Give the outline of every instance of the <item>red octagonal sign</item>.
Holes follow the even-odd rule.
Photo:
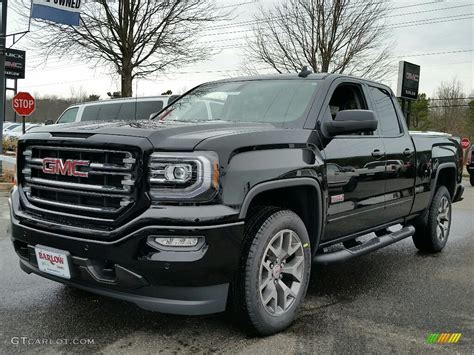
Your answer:
[[[18,115],[23,116],[28,116],[32,114],[35,110],[35,101],[34,97],[30,94],[26,92],[19,92],[13,97],[12,102],[12,107],[13,109]]]
[[[464,137],[461,141],[461,145],[464,150],[468,149],[470,147],[471,143],[469,139],[470,138]]]

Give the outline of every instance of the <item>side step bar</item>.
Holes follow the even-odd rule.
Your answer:
[[[378,237],[373,238],[364,243],[348,249],[339,250],[334,252],[316,254],[313,260],[314,263],[326,265],[329,264],[341,262],[348,260],[357,256],[363,255],[370,252],[384,247],[411,236],[415,233],[415,228],[410,225],[403,228],[395,232]]]

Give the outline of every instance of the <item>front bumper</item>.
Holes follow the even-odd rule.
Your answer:
[[[146,211],[146,224],[140,216],[128,224],[128,233],[124,233],[111,240],[96,240],[81,238],[79,234],[68,235],[56,226],[47,227],[47,223],[39,220],[37,224],[32,223],[34,216],[28,216],[28,212],[22,209],[17,189],[12,192],[10,202],[12,238],[15,250],[20,258],[20,266],[26,273],[35,273],[46,278],[99,294],[132,302],[144,309],[166,313],[196,315],[221,312],[225,310],[229,287],[234,280],[239,267],[244,227],[244,223],[239,221],[208,225],[163,226],[162,211],[150,209]],[[34,248],[37,244],[67,251],[71,254],[71,279],[67,280],[42,272],[38,268]],[[196,251],[161,251],[154,249],[145,242],[150,235],[185,236],[204,236],[205,242],[201,249]],[[197,214],[203,215],[202,209]],[[157,216],[151,219],[154,212]]]

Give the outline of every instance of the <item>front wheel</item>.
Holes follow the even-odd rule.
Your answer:
[[[309,237],[303,221],[294,212],[287,210],[277,210],[269,211],[264,209],[253,218],[259,219],[259,214],[262,214],[260,221],[251,225],[251,230],[247,231],[249,246],[241,278],[241,302],[245,320],[250,327],[259,334],[264,335],[274,334],[288,327],[293,321],[305,297],[309,280],[311,264],[311,257]],[[262,215],[267,211],[267,215]]]
[[[445,246],[450,232],[452,211],[451,204],[451,198],[449,192],[445,186],[440,186],[437,190],[434,196],[431,204],[424,219],[416,222],[415,225],[416,231],[413,237],[414,245],[420,250],[428,252],[440,252]]]

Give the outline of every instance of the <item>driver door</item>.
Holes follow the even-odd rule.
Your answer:
[[[379,224],[380,218],[384,212],[385,174],[385,152],[382,140],[377,131],[370,135],[356,134],[334,137],[323,151],[326,159],[328,188],[329,194],[327,223],[322,241],[329,240],[363,231]],[[323,120],[333,120],[338,111],[352,109],[371,109],[366,93],[367,88],[359,82],[344,81],[333,83],[330,92],[324,106]]]

